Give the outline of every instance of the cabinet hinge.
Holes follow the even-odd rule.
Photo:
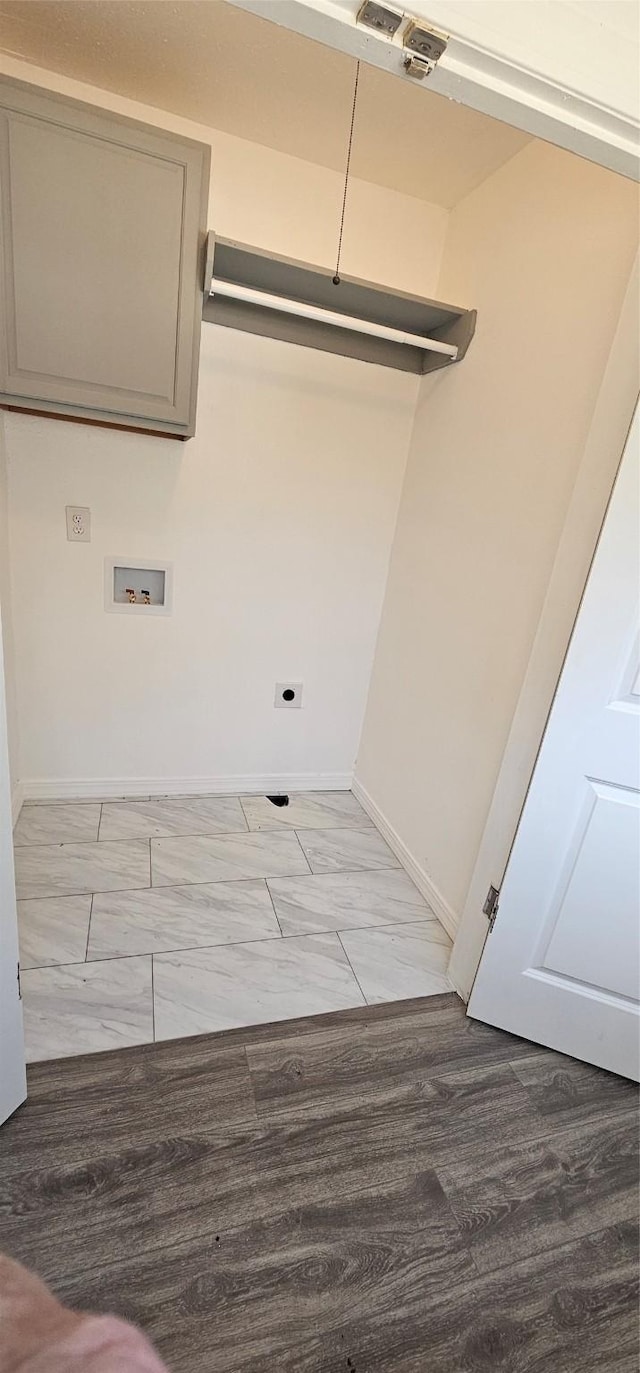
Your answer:
[[[17,964],[17,973],[18,995],[20,1000],[22,999],[21,992],[20,966],[19,961]]]
[[[496,887],[490,885],[483,907],[483,913],[488,917],[489,923],[489,933],[493,929],[498,911],[500,892]]]

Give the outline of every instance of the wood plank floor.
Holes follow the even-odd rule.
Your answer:
[[[465,1018],[457,997],[442,996],[35,1065],[29,1071],[29,1100],[0,1132],[0,1247],[33,1268],[72,1306],[126,1316],[143,1326],[174,1373],[542,1373],[637,1373],[638,1095],[633,1085]]]

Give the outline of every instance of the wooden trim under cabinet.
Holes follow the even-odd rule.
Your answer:
[[[134,434],[142,434],[155,437],[186,442],[192,435],[177,433],[172,433],[165,430],[158,430],[102,419],[64,413],[52,410],[35,409],[30,407],[0,402],[0,410],[73,423],[121,431]]]

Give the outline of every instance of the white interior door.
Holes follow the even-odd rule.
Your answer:
[[[636,411],[501,891],[497,920],[486,942],[468,1009],[470,1016],[636,1080],[640,1078],[640,644],[639,622],[640,546],[640,424]]]
[[[21,1002],[19,996],[18,973],[18,935],[13,858],[11,799],[8,752],[4,668],[2,652],[2,638],[0,625],[0,1125],[26,1097],[26,1073]]]

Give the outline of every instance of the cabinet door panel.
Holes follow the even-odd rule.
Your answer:
[[[124,422],[129,418],[192,432],[201,305],[199,269],[203,236],[209,149],[34,89],[1,85],[4,109],[0,110],[0,129],[4,266],[4,328],[1,388],[7,398],[37,407],[39,402]]]

